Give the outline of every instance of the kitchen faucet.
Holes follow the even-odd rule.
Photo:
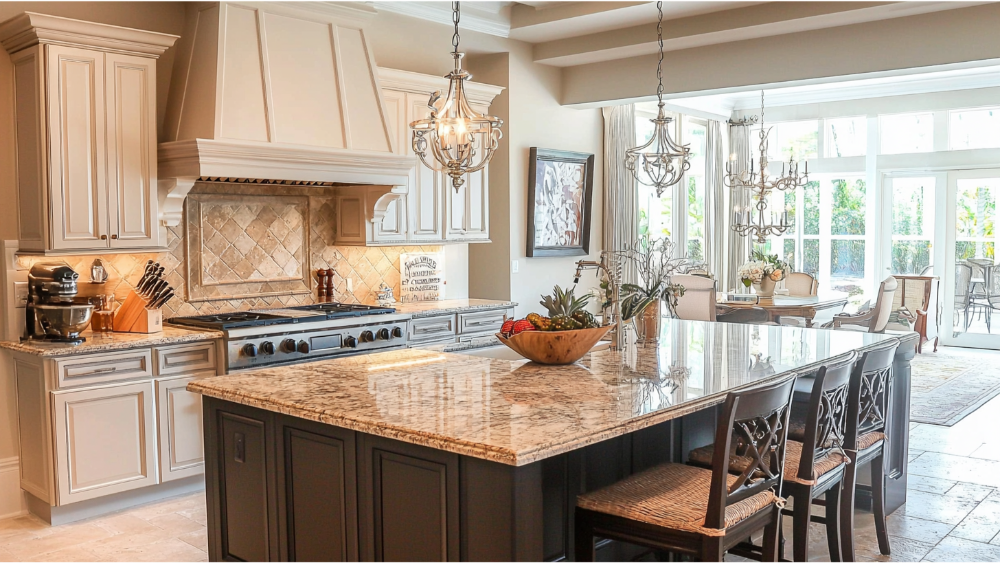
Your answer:
[[[600,261],[586,260],[577,261],[577,267],[574,277],[574,284],[577,284],[584,270],[593,269],[603,271],[608,280],[611,296],[611,304],[604,307],[602,295],[602,323],[605,327],[613,322],[618,322],[619,326],[615,327],[611,332],[611,350],[616,351],[621,348],[621,336],[623,328],[620,324],[620,299],[619,286],[616,269],[609,265],[613,260],[612,254],[607,251],[601,251]]]

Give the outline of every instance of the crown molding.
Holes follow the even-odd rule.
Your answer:
[[[397,1],[391,2],[376,1],[371,3],[377,10],[404,15],[440,24],[451,25],[452,12],[449,4],[444,2]],[[466,9],[462,12],[460,30],[474,31],[504,38],[508,38],[510,33],[510,23],[509,18],[504,18],[498,14],[498,19],[492,19]],[[466,6],[475,6],[475,3],[466,3]]]
[[[26,12],[0,23],[0,43],[11,54],[37,44],[57,44],[69,46],[81,46],[108,51],[142,55],[156,58],[175,43],[179,36],[72,19],[31,12]]]
[[[442,77],[394,69],[378,67],[379,81],[382,88],[419,94],[428,94],[435,91],[446,90],[449,84],[449,79]],[[468,81],[465,84],[465,91],[470,101],[477,104],[490,105],[495,97],[503,91],[504,87]]]

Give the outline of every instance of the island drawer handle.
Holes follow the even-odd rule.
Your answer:
[[[116,365],[112,367],[109,367],[96,369],[90,372],[92,374],[108,373],[115,372],[117,369]]]

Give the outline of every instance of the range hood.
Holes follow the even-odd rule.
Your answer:
[[[232,180],[305,185],[355,184],[380,187],[369,201],[368,217],[375,221],[391,202],[408,192],[408,176],[416,165],[415,157],[394,154],[394,132],[383,103],[376,64],[364,30],[377,12],[364,3],[295,2],[259,3],[212,2],[187,4],[186,28],[178,44],[164,128],[166,140],[158,148],[161,224],[172,227],[180,222],[184,198],[198,180]]]

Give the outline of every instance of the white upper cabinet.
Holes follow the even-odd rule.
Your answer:
[[[156,98],[156,58],[176,40],[176,36],[28,13],[0,24],[0,41],[11,56],[14,68],[14,103],[16,134],[20,250],[48,253],[162,247],[161,231],[157,223]]]
[[[418,161],[410,176],[408,192],[401,202],[405,201],[406,213],[406,244],[435,244],[477,242],[489,242],[488,167],[467,176],[465,184],[456,192],[446,174],[431,170]],[[393,135],[396,153],[417,159],[412,150],[409,123],[429,116],[428,99],[433,91],[447,89],[448,81],[440,77],[380,68],[379,75],[383,88],[383,97]],[[466,87],[476,111],[486,114],[493,99],[503,88],[470,82]]]

